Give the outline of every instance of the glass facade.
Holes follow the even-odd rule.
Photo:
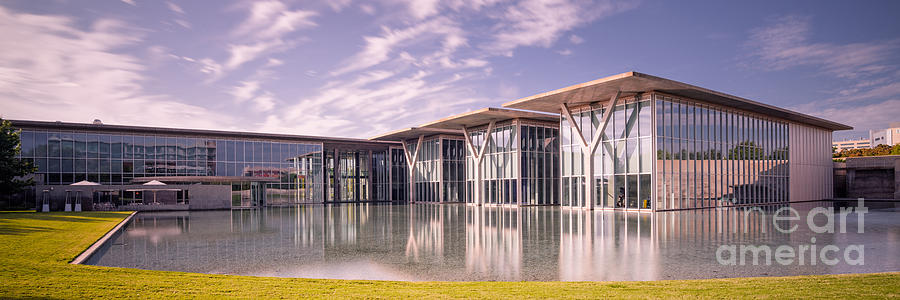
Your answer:
[[[396,202],[405,203],[409,201],[409,183],[408,168],[403,148],[395,148],[391,147],[389,151],[390,155],[390,199]]]
[[[653,158],[652,131],[652,113],[650,95],[621,99],[619,105],[615,106],[605,129],[600,135],[600,141],[593,160],[593,175],[585,176],[587,171],[584,147],[581,139],[572,124],[581,129],[585,141],[590,144],[596,132],[601,127],[605,110],[601,105],[576,108],[571,111],[573,121],[563,117],[560,124],[561,132],[561,205],[568,207],[589,207],[591,203],[586,203],[587,191],[586,177],[595,181],[595,192],[591,193],[594,207],[642,209],[652,209],[652,166],[655,162]]]
[[[559,140],[559,130],[556,124],[551,125],[534,122],[520,125],[520,160],[522,200],[520,205],[542,205],[559,204],[559,151],[560,147]]]
[[[322,147],[321,143],[281,142],[261,140],[208,138],[179,136],[99,133],[84,131],[51,131],[26,129],[22,131],[22,159],[33,161],[38,168],[35,175],[37,183],[64,185],[86,180],[103,184],[116,185],[129,184],[133,178],[172,176],[233,176],[277,178],[278,182],[232,182],[220,184],[232,184],[232,201],[234,206],[246,206],[260,204],[255,202],[263,198],[269,204],[288,203],[322,202]]]
[[[682,209],[751,204],[761,204],[788,201],[788,143],[789,137],[788,124],[760,116],[720,107],[711,106],[664,95],[656,95],[657,171],[657,201],[662,209]]]
[[[421,149],[417,149],[416,141],[411,141],[407,147],[410,154],[420,150],[416,159],[413,177],[414,183],[414,201],[421,202],[462,202],[465,198],[465,152],[464,143],[461,137],[435,136],[423,139]]]
[[[732,109],[708,105],[691,100],[674,97],[659,93],[653,93],[621,99],[613,111],[594,156],[593,176],[585,176],[586,163],[584,148],[573,123],[581,129],[585,140],[590,144],[602,122],[605,110],[601,105],[571,108],[572,120],[561,117],[561,205],[569,207],[588,207],[584,199],[591,194],[594,207],[657,210],[685,209],[784,202],[788,201],[788,123]],[[596,181],[595,192],[588,193],[585,177]]]
[[[129,184],[137,177],[203,176],[214,179],[198,183],[232,185],[232,206],[276,204],[373,201],[462,202],[498,205],[560,205],[571,208],[608,208],[653,211],[789,202],[790,192],[804,187],[790,188],[789,174],[827,174],[830,167],[827,151],[820,153],[830,136],[829,131],[776,119],[734,108],[719,106],[657,92],[649,92],[620,98],[605,125],[606,108],[603,103],[568,107],[559,120],[515,118],[496,123],[489,133],[487,125],[467,129],[472,148],[483,156],[480,161],[468,151],[465,138],[450,132],[406,142],[407,149],[395,144],[358,146],[354,144],[326,139],[322,142],[280,140],[276,137],[236,138],[224,133],[207,138],[196,132],[183,136],[154,131],[114,134],[109,129],[51,130],[49,124],[22,130],[22,158],[37,165],[36,180],[40,184],[69,184],[84,180],[113,185]],[[406,153],[415,159],[411,174]],[[789,144],[809,148],[794,148],[794,153],[788,153]],[[810,198],[820,199],[825,196],[808,192]],[[830,178],[816,178],[827,186]],[[228,177],[215,182],[215,177]]]
[[[492,130],[489,140],[487,134],[488,126],[480,126],[469,129],[469,136],[476,151],[482,148],[486,140],[490,141],[484,151],[484,158],[481,166],[482,178],[482,193],[485,204],[538,205],[558,204],[559,154],[558,130],[557,125],[544,122],[517,119],[497,124]],[[467,203],[476,203],[474,190],[477,188],[476,159],[466,151]]]

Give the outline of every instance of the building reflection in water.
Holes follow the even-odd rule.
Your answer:
[[[572,210],[555,207],[476,207],[456,205],[331,205],[219,211],[140,213],[126,228],[89,260],[88,264],[176,271],[294,277],[407,280],[645,280],[787,275],[887,271],[898,268],[896,253],[900,248],[900,227],[889,213],[867,215],[867,234],[855,234],[855,223],[846,224],[851,234],[814,234],[805,223],[805,211],[816,205],[793,205],[801,211],[801,221],[779,221],[781,229],[797,225],[798,230],[789,234],[779,232],[772,226],[772,215],[781,206],[680,211],[650,214],[646,213]],[[866,256],[880,263],[863,266],[836,265],[761,265],[725,266],[716,261],[716,249],[722,245],[768,245],[774,250],[777,246],[809,244],[811,237],[816,237],[819,245],[870,244]]]

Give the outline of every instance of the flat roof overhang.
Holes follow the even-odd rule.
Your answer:
[[[402,141],[416,139],[420,136],[429,136],[443,134],[462,136],[463,134],[462,129],[454,129],[456,130],[448,129],[430,128],[416,127],[412,127],[390,132],[372,137],[371,140],[388,141]]]
[[[382,141],[374,141],[365,139],[299,135],[250,132],[207,130],[138,126],[60,122],[37,121],[27,120],[9,120],[15,128],[21,128],[51,130],[72,130],[87,131],[99,133],[123,133],[171,136],[179,136],[209,138],[227,138],[254,139],[297,142],[313,142],[359,144],[382,144],[386,146],[393,143]]]
[[[452,129],[460,130],[464,127],[468,128],[488,124],[493,121],[496,122],[519,118],[555,122],[559,122],[559,115],[540,112],[526,111],[510,109],[489,107],[448,117],[421,125],[420,127],[425,128],[441,129],[454,130]]]
[[[601,102],[608,102],[610,98],[618,92],[625,94],[633,94],[639,92],[650,92],[655,91],[753,112],[802,123],[831,130],[853,130],[851,126],[846,125],[762,103],[676,81],[637,72],[627,72],[619,74],[515,100],[501,105],[504,107],[553,113],[561,113],[560,104],[566,104],[570,106]]]

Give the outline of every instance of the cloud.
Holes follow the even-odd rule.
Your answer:
[[[577,45],[583,43],[584,41],[584,39],[574,34],[569,37],[569,41],[573,44]]]
[[[571,55],[572,53],[573,52],[569,49],[566,49],[562,50],[556,52],[559,54],[565,56]]]
[[[260,86],[260,81],[241,81],[239,85],[232,88],[229,93],[234,96],[235,100],[239,103],[243,102],[250,99],[254,98],[259,90]]]
[[[362,12],[369,15],[374,15],[376,11],[375,7],[369,4],[361,4],[359,7]]]
[[[804,111],[812,115],[821,117],[830,120],[838,120],[840,122],[854,127],[854,131],[840,132],[840,136],[858,136],[862,134],[867,134],[868,130],[886,128],[889,123],[897,121],[897,116],[900,116],[900,99],[892,99],[864,105],[848,105],[817,109],[814,107]]]
[[[235,69],[247,62],[255,60],[263,54],[269,52],[277,47],[286,45],[282,40],[273,40],[269,41],[265,41],[252,44],[246,44],[230,45],[228,50],[230,54],[229,58],[224,65],[227,69]]]
[[[455,11],[467,10],[474,11],[479,11],[486,7],[490,7],[502,2],[504,2],[507,0],[448,0],[443,2],[444,4]]]
[[[312,19],[319,14],[308,10],[291,10],[283,3],[279,1],[260,1],[251,3],[248,17],[231,31],[230,36],[234,41],[227,46],[228,57],[223,64],[208,58],[201,60],[201,72],[211,74],[209,82],[217,81],[228,71],[235,70],[248,63],[270,54],[290,50],[305,38],[288,39],[288,35],[300,29],[318,26]],[[262,67],[269,67],[272,60]]]
[[[214,120],[222,116],[203,107],[184,103],[168,95],[146,92],[142,85],[147,79],[144,73],[147,67],[142,64],[143,59],[122,53],[122,49],[140,45],[143,41],[141,32],[120,21],[102,19],[96,20],[85,29],[78,29],[76,20],[62,16],[16,13],[0,6],[0,34],[5,38],[0,41],[0,109],[7,118],[85,122],[98,118],[108,123],[161,126],[173,126],[199,128],[212,128],[216,125]]]
[[[438,4],[441,2],[438,0],[407,0],[409,8],[411,15],[418,19],[423,19],[438,13]]]
[[[134,6],[136,6],[136,4],[134,0],[120,0],[124,3]]]
[[[190,29],[192,28],[191,24],[187,21],[182,19],[176,19],[174,22],[180,26],[184,27],[182,28]]]
[[[393,30],[387,27],[383,27],[381,36],[364,36],[365,45],[362,50],[342,63],[340,67],[330,73],[334,76],[366,69],[388,61],[391,53],[395,52],[395,48],[416,40],[420,38],[430,41],[443,37],[441,52],[436,56],[430,57],[434,61],[451,54],[456,49],[466,44],[466,40],[463,31],[459,28],[457,23],[445,17],[438,17],[431,20],[398,30]]]
[[[594,20],[633,8],[637,4],[631,3],[617,3],[601,1],[537,0],[526,0],[508,8],[500,18],[501,23],[498,30],[494,35],[494,40],[483,47],[484,49],[493,53],[511,56],[514,49],[523,46],[529,46],[550,47],[562,34],[576,27]]]
[[[269,58],[264,66],[265,67],[272,67],[279,66],[284,64],[285,63],[281,60],[273,58]]]
[[[256,39],[277,39],[282,38],[285,34],[290,33],[302,28],[307,28],[317,26],[311,19],[319,14],[315,12],[306,10],[289,10],[285,4],[279,1],[262,1],[253,3],[250,10],[250,14],[246,20],[233,31],[232,35],[239,37],[252,37]]]
[[[169,10],[175,13],[183,15],[185,12],[181,7],[174,3],[170,1],[167,1],[166,4]]]
[[[351,4],[352,0],[329,0],[331,1],[326,1],[327,5],[331,7],[333,11],[337,12],[341,12],[343,9]]]
[[[769,70],[782,70],[802,66],[809,66],[818,68],[834,76],[845,78],[852,78],[886,71],[890,67],[886,64],[890,57],[896,53],[900,44],[897,40],[880,42],[839,44],[808,41],[811,34],[811,17],[791,15],[773,19],[764,27],[753,29],[746,45],[752,50],[753,65],[762,67]]]
[[[460,112],[474,107],[474,103],[485,102],[486,98],[475,96],[472,91],[456,84],[463,80],[473,80],[477,78],[474,74],[457,74],[441,75],[422,71],[400,75],[395,72],[384,70],[375,70],[362,73],[347,80],[334,81],[324,86],[314,96],[303,98],[297,103],[288,107],[276,118],[269,118],[263,127],[265,131],[278,128],[296,130],[300,128],[312,134],[336,136],[368,137],[404,126],[409,126],[445,116],[450,112]]]
[[[750,31],[748,40],[745,45],[750,51],[745,63],[766,71],[782,71],[799,68],[809,68],[826,82],[829,90],[823,91],[825,95],[813,101],[794,106],[796,110],[854,126],[854,131],[835,133],[835,138],[863,133],[871,129],[882,128],[900,115],[900,82],[896,80],[896,61],[900,44],[897,40],[850,43],[816,42],[810,40],[813,30],[811,18],[807,16],[790,15],[769,19],[765,25]]]

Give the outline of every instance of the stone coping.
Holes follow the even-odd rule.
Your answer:
[[[105,235],[95,242],[88,248],[69,263],[72,264],[81,264],[85,262],[97,250],[113,236],[127,224],[128,224],[133,217],[138,212],[132,212],[132,213],[105,234]]]

